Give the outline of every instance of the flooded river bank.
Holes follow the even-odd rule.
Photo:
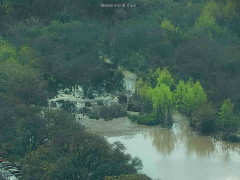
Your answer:
[[[133,123],[126,117],[115,118],[109,121],[90,119],[86,115],[77,112],[75,115],[78,122],[85,126],[86,130],[92,133],[106,137],[109,142],[119,141],[124,144],[126,148],[126,152],[141,159],[143,163],[143,167],[142,172],[154,179],[169,180],[240,180],[240,143],[230,143],[221,141],[210,137],[198,135],[189,128],[188,121],[184,117],[177,113],[174,114],[174,123],[171,129],[162,128],[159,126],[152,127],[140,125]],[[78,91],[71,94],[65,94],[64,91],[59,92],[58,96],[50,100],[50,104],[55,102],[59,108],[58,102],[63,101],[70,101],[74,103],[78,110],[84,107],[86,102],[91,102],[92,105],[96,104],[99,100],[103,101],[105,105],[118,102],[118,99],[114,96],[110,94],[90,100],[90,99],[83,98],[83,93],[80,87]],[[130,97],[134,91],[134,84],[136,80],[135,75],[128,72],[124,74],[125,87]]]
[[[144,166],[142,172],[154,179],[169,180],[240,180],[240,143],[237,144],[219,141],[210,137],[197,135],[195,132],[192,132],[188,125],[188,122],[181,117],[175,116],[175,122],[172,129],[167,129],[158,127],[140,130],[134,134],[129,134],[112,137],[107,137],[108,141],[111,143],[115,141],[119,141],[124,144],[126,148],[126,152],[141,159]]]
[[[240,180],[240,143],[231,143],[220,141],[208,136],[201,136],[194,132],[189,128],[188,121],[178,114],[174,114],[175,122],[172,129],[161,128],[160,126],[151,127],[138,125],[133,123],[127,118],[118,118],[111,121],[103,121],[87,119],[86,118],[81,122],[86,128],[89,131],[106,137],[109,142],[119,141],[124,144],[126,148],[126,152],[141,159],[144,165],[142,172],[154,179],[167,180]]]

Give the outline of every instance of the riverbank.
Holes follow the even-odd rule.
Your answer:
[[[97,119],[91,119],[88,117],[81,114],[76,114],[76,118],[77,122],[78,122],[85,127],[87,131],[91,132],[91,133],[103,136],[111,137],[116,136],[120,136],[128,134],[135,134],[141,132],[147,131],[147,130],[159,128],[161,126],[149,126],[141,125],[134,123],[127,117],[113,118],[112,120],[106,121],[103,119],[95,120]]]

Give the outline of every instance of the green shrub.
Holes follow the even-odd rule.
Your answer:
[[[80,113],[85,114],[89,114],[91,111],[91,109],[87,107],[83,107],[80,111]]]
[[[103,100],[97,100],[97,105],[99,106],[103,106],[104,105]]]
[[[216,130],[217,122],[216,124],[217,115],[217,111],[215,107],[211,104],[204,104],[198,109],[193,112],[192,117],[190,121],[190,126],[191,126],[199,130],[201,133],[206,134],[212,133]]]
[[[98,111],[94,109],[94,110],[89,112],[87,115],[88,115],[90,119],[94,119],[99,120],[101,117],[99,113],[99,111]]]
[[[118,98],[120,104],[127,104],[128,100],[126,95],[122,94],[120,94]]]
[[[151,113],[147,114],[137,115],[130,115],[128,116],[130,120],[137,123],[141,125],[146,125],[151,126],[159,124],[159,120],[156,115],[157,114]]]
[[[127,112],[125,107],[122,105],[118,104],[114,104],[108,107],[106,106],[101,106],[99,107],[99,111],[100,117],[104,118],[106,120],[111,120],[109,119],[115,118],[127,116]]]

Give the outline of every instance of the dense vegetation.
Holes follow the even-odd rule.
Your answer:
[[[138,89],[135,98],[140,106],[141,116],[132,118],[142,124],[154,124],[171,125],[173,121],[172,114],[175,109],[190,117],[190,125],[203,133],[216,133],[228,140],[239,140],[240,122],[239,118],[240,108],[240,20],[240,1],[234,0],[131,0],[139,6],[132,8],[101,8],[101,3],[112,3],[112,0],[33,0],[1,0],[0,5],[0,142],[0,150],[6,152],[6,157],[22,161],[26,179],[102,179],[106,176],[136,173],[141,165],[139,161],[123,154],[123,149],[121,145],[109,145],[104,139],[86,133],[82,127],[77,127],[71,114],[61,111],[55,111],[47,108],[48,103],[47,99],[53,97],[59,89],[66,88],[74,89],[79,85],[83,86],[85,96],[90,97],[96,91],[100,93],[121,91],[123,75],[117,66],[121,66],[135,73],[141,78],[137,84]],[[91,115],[109,118],[115,117],[99,113],[106,111],[102,109]],[[130,3],[130,1],[119,0],[119,3]],[[96,141],[101,143],[96,146]]]
[[[227,99],[218,107],[209,102],[206,94],[199,81],[195,82],[191,79],[186,82],[179,80],[178,84],[172,77],[170,71],[157,69],[156,71],[149,73],[144,79],[139,79],[136,85],[137,89],[135,100],[140,106],[140,116],[129,115],[130,119],[140,124],[153,125],[160,124],[164,126],[171,126],[173,123],[173,112],[177,111],[189,117],[191,126],[195,128],[204,134],[209,134],[214,133],[220,135],[224,139],[234,141],[239,141],[239,131],[240,125],[239,116],[234,111],[234,106],[230,99]]]

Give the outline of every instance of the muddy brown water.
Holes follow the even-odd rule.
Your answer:
[[[142,126],[132,123],[127,117],[117,118],[111,121],[97,120],[92,120],[87,117],[80,114],[76,114],[76,120],[86,127],[86,130],[99,135],[105,136],[109,142],[119,141],[124,144],[126,148],[126,152],[141,159],[143,163],[143,167],[142,172],[154,179],[169,180],[240,180],[240,143],[236,143],[236,144],[220,141],[213,138],[199,135],[194,132],[189,128],[188,121],[178,114],[174,114],[174,126],[170,129],[165,129],[158,126],[152,127]],[[91,101],[82,98],[82,92],[77,93],[77,97],[71,94],[67,95],[62,92],[57,97],[52,99],[51,101],[64,100],[69,100],[77,103],[77,106],[82,107],[86,101]],[[131,95],[134,90],[134,84],[137,76],[129,72],[125,72],[124,75],[125,88]],[[103,100],[114,101],[117,99],[110,97],[102,97]]]
[[[114,134],[114,123],[103,131],[98,131],[98,133],[104,135],[111,144],[115,141],[119,141],[124,144],[126,148],[126,152],[141,159],[143,163],[143,167],[142,172],[154,179],[167,180],[240,180],[240,143],[230,143],[217,140],[211,137],[203,136],[198,135],[189,128],[188,121],[178,115],[175,115],[175,122],[172,129],[168,129],[159,127],[151,127],[141,126],[134,124],[130,125],[126,118],[124,123],[128,123],[128,129],[120,129],[116,128],[117,132],[118,133]],[[119,121],[117,125],[121,124]]]

